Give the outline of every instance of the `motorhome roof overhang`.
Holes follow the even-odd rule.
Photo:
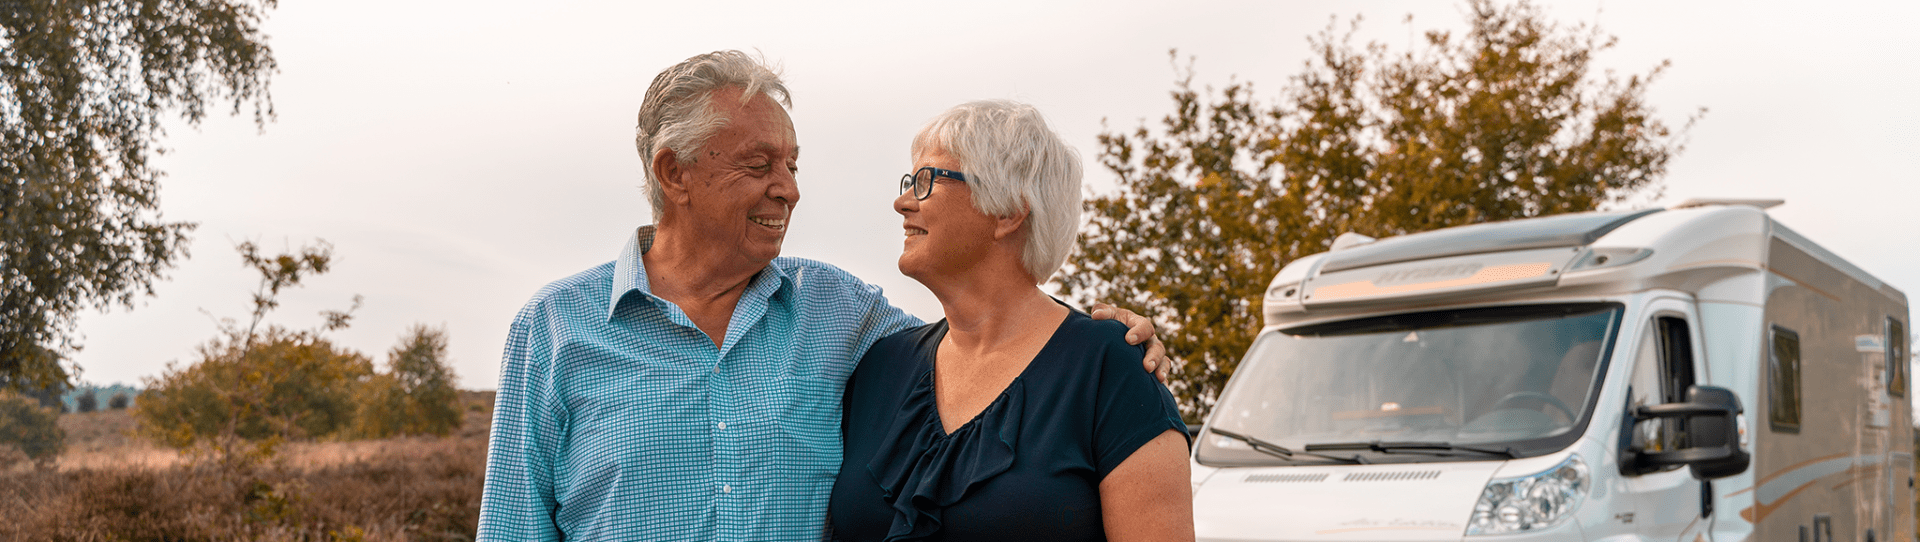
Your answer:
[[[1606,234],[1631,221],[1663,210],[1653,208],[1635,211],[1582,213],[1455,227],[1394,237],[1330,253],[1319,271],[1329,273],[1401,262],[1496,252],[1550,248],[1569,248],[1589,245]]]
[[[1308,311],[1320,308],[1352,307],[1555,285],[1565,271],[1597,265],[1621,265],[1646,257],[1646,250],[1589,249],[1592,243],[1628,222],[1662,211],[1658,208],[1626,212],[1586,213],[1458,227],[1391,238],[1339,249],[1301,263],[1307,267],[1281,271],[1270,286],[1265,299],[1268,324],[1274,323],[1278,313]]]

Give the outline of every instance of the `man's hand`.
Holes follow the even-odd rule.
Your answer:
[[[1136,345],[1146,342],[1147,348],[1143,364],[1145,370],[1151,372],[1163,383],[1167,382],[1174,364],[1166,353],[1164,346],[1155,333],[1155,327],[1152,321],[1129,310],[1115,307],[1104,303],[1094,303],[1090,314],[1092,318],[1098,320],[1110,319],[1118,321],[1130,327],[1126,337],[1127,343]]]

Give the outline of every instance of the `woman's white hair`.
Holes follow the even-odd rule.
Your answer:
[[[731,87],[741,89],[743,101],[757,93],[766,95],[788,108],[792,107],[788,91],[777,72],[758,59],[736,50],[724,50],[692,57],[659,73],[647,91],[638,114],[635,143],[643,162],[649,200],[656,222],[664,207],[664,193],[653,171],[653,158],[662,149],[673,150],[677,160],[687,163],[697,162],[698,156],[694,151],[703,146],[711,135],[730,120],[712,107],[711,95],[715,90]]]
[[[975,208],[990,216],[1009,217],[1027,209],[1025,246],[1022,255],[1022,263],[1037,284],[1045,281],[1060,268],[1073,248],[1082,220],[1082,167],[1078,153],[1053,131],[1039,111],[1030,105],[1009,100],[980,100],[959,105],[933,118],[915,137],[911,152],[917,157],[932,149],[941,149],[958,159],[972,193]]]

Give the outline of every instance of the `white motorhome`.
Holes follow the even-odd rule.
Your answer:
[[[1579,214],[1458,227],[1377,240],[1345,235],[1330,251],[1292,261],[1275,277],[1264,299],[1265,326],[1218,399],[1192,451],[1196,530],[1202,541],[1652,540],[1686,542],[1776,541],[1814,542],[1914,540],[1913,439],[1907,365],[1908,310],[1905,295],[1768,217],[1769,201],[1692,201],[1667,209]]]

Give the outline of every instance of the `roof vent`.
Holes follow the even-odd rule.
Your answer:
[[[1376,238],[1350,231],[1341,234],[1334,240],[1328,251],[1339,251],[1348,248],[1368,244],[1377,240]]]
[[[1675,210],[1709,206],[1749,206],[1761,209],[1766,209],[1783,204],[1785,200],[1781,199],[1743,199],[1721,198],[1691,198],[1669,207]]]

